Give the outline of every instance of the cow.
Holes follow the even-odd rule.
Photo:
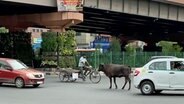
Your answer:
[[[114,83],[117,90],[116,77],[125,77],[125,82],[122,88],[123,90],[126,85],[128,80],[129,82],[129,86],[128,90],[130,90],[131,86],[131,81],[130,76],[131,72],[131,68],[130,66],[115,64],[104,64],[106,65],[100,64],[99,67],[99,71],[105,72],[104,73],[110,80],[110,85],[109,89],[113,88],[112,87],[112,78],[114,78]]]

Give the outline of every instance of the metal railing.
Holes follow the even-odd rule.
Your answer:
[[[168,53],[158,52],[140,52],[130,53],[126,52],[118,53],[114,53],[110,52],[106,53],[101,54],[103,53],[93,52],[95,53],[88,53],[86,54],[87,58],[87,59],[92,66],[96,68],[100,65],[99,64],[103,63],[104,64],[112,63],[117,64],[123,64],[128,65],[132,67],[138,67],[142,66],[149,61],[152,56],[174,56],[182,58],[184,57],[184,53],[182,52],[172,52]],[[76,56],[76,60],[79,60],[80,56],[78,56],[80,55]]]

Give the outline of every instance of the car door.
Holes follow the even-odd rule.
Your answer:
[[[5,82],[12,83],[13,82],[13,78],[12,77],[14,76],[11,76],[15,74],[11,74],[14,72],[10,70],[8,70],[4,67],[9,65],[8,64],[8,63],[4,61],[0,61],[0,67],[1,65],[0,70],[0,78],[1,82]]]
[[[153,82],[154,84],[156,89],[162,89],[169,88],[169,75],[168,66],[168,62],[166,61],[158,61],[160,62],[156,61],[158,62],[153,62],[153,63],[149,65],[149,69],[148,72],[149,76]]]
[[[184,89],[184,68],[183,70],[184,66],[184,61],[174,61],[174,62],[179,64],[179,67],[176,67],[172,69],[171,67],[169,73],[170,75],[170,87],[174,89]],[[172,63],[171,61],[170,63]]]

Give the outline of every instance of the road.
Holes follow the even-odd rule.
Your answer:
[[[39,88],[35,88],[27,87],[22,89],[18,89],[11,85],[6,85],[0,86],[0,104],[147,104],[145,103],[154,104],[179,104],[183,103],[184,92],[179,91],[169,92],[164,92],[160,95],[158,95],[144,96],[140,94],[140,91],[132,86],[132,88],[129,92],[127,89],[128,85],[125,89],[126,90],[121,90],[122,85],[124,81],[123,82],[122,78],[117,80],[118,88],[120,89],[114,89],[114,85],[112,89],[108,89],[109,85],[109,81],[107,77],[103,76],[101,82],[98,84],[92,84],[88,79],[85,83],[81,80],[76,81],[78,82],[70,83],[61,83],[57,77],[53,76],[46,76],[46,80],[45,84],[40,86]]]

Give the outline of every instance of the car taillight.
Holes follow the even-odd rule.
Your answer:
[[[140,72],[141,71],[135,70],[134,72],[134,76],[138,76],[138,75]]]

